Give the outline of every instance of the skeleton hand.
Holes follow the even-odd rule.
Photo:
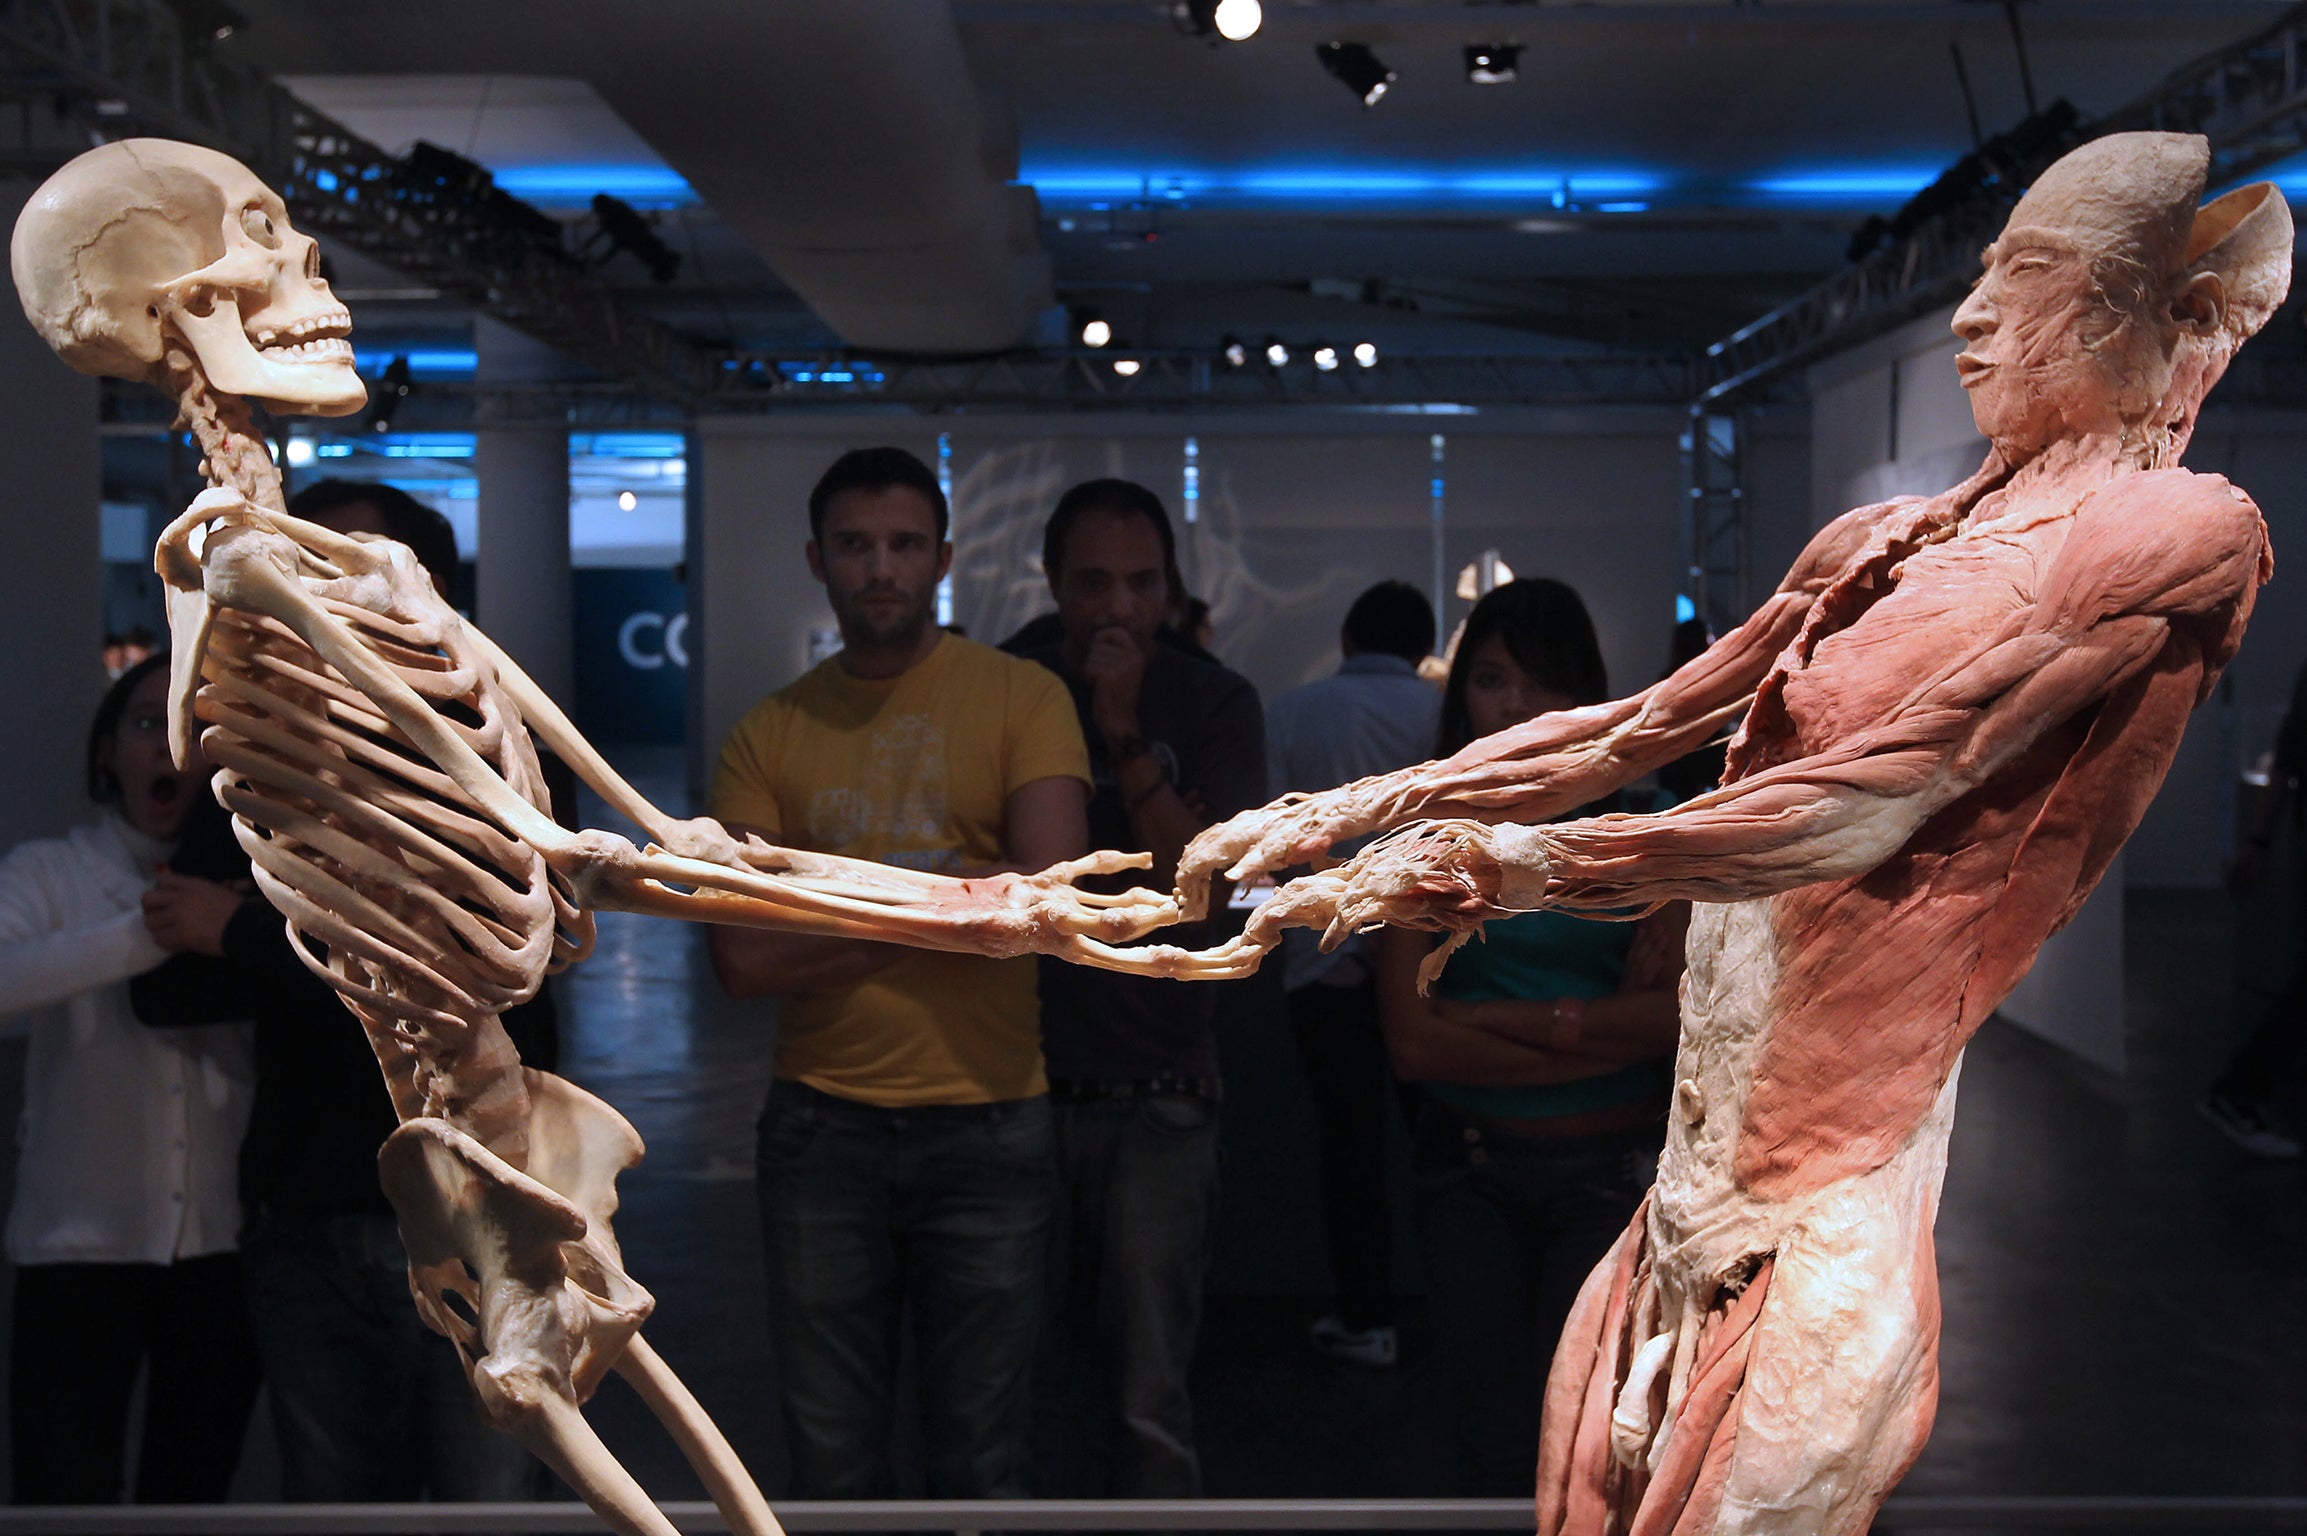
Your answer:
[[[1059,942],[1052,952],[1063,953],[1069,939],[1086,938],[1105,944],[1124,943],[1181,920],[1182,912],[1175,897],[1140,885],[1111,894],[1079,889],[1080,879],[1150,867],[1151,855],[1107,850],[1055,865],[1034,874],[1004,873],[969,881],[969,886],[1002,904],[1031,913],[1036,929]]]
[[[1421,984],[1429,983],[1448,953],[1489,919],[1506,912],[1534,909],[1542,903],[1549,863],[1538,829],[1453,820],[1419,823],[1369,846],[1339,868],[1289,882],[1253,915],[1247,934],[1270,946],[1286,927],[1321,927],[1325,950],[1364,929],[1382,924],[1450,933],[1454,937],[1421,967]]]

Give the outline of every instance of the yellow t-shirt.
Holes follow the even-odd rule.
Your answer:
[[[920,663],[893,680],[859,680],[830,658],[747,713],[723,746],[709,798],[714,817],[758,827],[788,846],[937,872],[1001,861],[1005,800],[1024,783],[1061,775],[1089,781],[1087,755],[1072,702],[1062,682],[1046,668],[949,635]],[[921,950],[850,986],[788,996],[781,1009],[774,1073],[840,1097],[888,1108],[1001,1101],[1045,1092],[1033,958],[995,959]]]

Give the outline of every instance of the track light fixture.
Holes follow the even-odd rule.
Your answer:
[[[1112,363],[1113,372],[1122,377],[1134,377],[1140,370],[1141,364],[1138,359],[1131,357],[1116,357]]]
[[[1287,346],[1277,338],[1268,338],[1264,348],[1265,360],[1270,367],[1278,369],[1287,366],[1291,355]]]
[[[1113,338],[1112,326],[1094,310],[1080,310],[1075,313],[1076,333],[1081,345],[1092,348],[1101,348],[1110,344]]]
[[[1523,50],[1520,44],[1506,43],[1468,44],[1463,51],[1468,82],[1477,85],[1496,85],[1512,83],[1517,80],[1519,59]]]
[[[1378,59],[1367,45],[1355,42],[1329,42],[1317,46],[1316,53],[1324,68],[1356,94],[1365,107],[1374,106],[1398,78],[1398,74]]]
[[[1261,0],[1179,0],[1172,11],[1180,29],[1194,36],[1214,36],[1228,42],[1242,42],[1255,35],[1262,25],[1263,16]]]
[[[1378,350],[1375,344],[1367,340],[1356,343],[1352,352],[1353,358],[1358,367],[1367,369],[1375,367],[1378,361]]]
[[[386,434],[393,430],[394,417],[399,407],[413,391],[409,358],[403,353],[392,358],[380,375],[377,385],[371,392],[372,404],[367,422],[368,429],[373,433]]]
[[[603,266],[620,252],[630,254],[646,268],[657,284],[671,283],[678,274],[683,258],[660,238],[648,218],[628,204],[608,194],[599,192],[590,201],[596,229],[577,246],[580,254]],[[595,257],[594,251],[605,243],[606,252]]]
[[[1221,339],[1221,353],[1229,368],[1240,369],[1248,363],[1250,356],[1247,346],[1236,337],[1229,335]]]
[[[1315,367],[1322,372],[1335,371],[1339,365],[1339,355],[1335,347],[1327,344],[1321,344],[1312,352],[1312,359]]]

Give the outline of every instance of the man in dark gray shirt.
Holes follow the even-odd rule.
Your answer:
[[[1384,1168],[1386,1117],[1397,1092],[1379,1031],[1375,990],[1364,942],[1357,938],[1324,955],[1311,929],[1285,934],[1284,983],[1291,1023],[1306,1065],[1319,1130],[1322,1207],[1339,1306],[1314,1326],[1315,1345],[1336,1358],[1380,1369],[1395,1364],[1398,1348],[1390,1276],[1391,1237]],[[1415,664],[1432,650],[1438,627],[1428,599],[1406,583],[1388,580],[1363,592],[1346,614],[1340,637],[1343,662],[1337,674],[1285,692],[1272,701],[1267,719],[1271,794],[1321,791],[1433,757],[1441,692],[1418,676]]]
[[[1040,1384],[1045,1494],[1091,1497],[1198,1497],[1201,1483],[1186,1379],[1196,1341],[1217,1181],[1219,1073],[1214,1031],[1215,988],[1047,962],[1040,971],[1044,1049],[1059,1142],[1060,1182],[1050,1273],[1052,1308]],[[1078,484],[1061,498],[1044,532],[1044,570],[1057,602],[1062,638],[1021,653],[1057,671],[1072,692],[1091,757],[1090,840],[1095,847],[1151,852],[1152,869],[1118,878],[1167,891],[1183,844],[1205,826],[1265,800],[1266,766],[1261,702],[1249,681],[1162,638],[1161,621],[1179,584],[1172,527],[1159,497],[1135,483],[1111,479]],[[1165,942],[1198,945],[1208,937],[1186,930]]]

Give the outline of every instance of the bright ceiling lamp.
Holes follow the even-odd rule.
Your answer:
[[[1324,344],[1317,347],[1312,354],[1312,359],[1316,368],[1324,372],[1334,371],[1339,365],[1339,355],[1335,347]]]
[[[1375,344],[1369,341],[1357,342],[1353,348],[1352,355],[1357,366],[1365,369],[1375,367],[1378,361],[1378,350]]]
[[[1316,54],[1324,68],[1356,94],[1365,107],[1374,106],[1398,79],[1398,74],[1378,59],[1367,45],[1354,42],[1331,42],[1316,46]]]
[[[1077,314],[1077,332],[1080,343],[1085,347],[1100,348],[1109,345],[1113,338],[1113,331],[1109,322],[1093,311],[1082,311]]]
[[[1287,346],[1278,339],[1269,338],[1263,351],[1268,365],[1276,369],[1284,367],[1289,363],[1291,355]]]
[[[1494,44],[1468,44],[1463,51],[1468,82],[1477,85],[1495,85],[1512,83],[1518,79],[1518,66],[1523,47],[1519,44],[1498,43]]]
[[[1140,371],[1141,365],[1138,359],[1127,357],[1118,357],[1113,360],[1112,367],[1116,374],[1123,377],[1133,377]]]
[[[1180,0],[1173,12],[1180,29],[1196,36],[1215,36],[1227,42],[1242,42],[1254,36],[1262,26],[1263,12],[1260,0]]]
[[[1263,14],[1260,0],[1218,0],[1213,13],[1214,25],[1219,35],[1229,41],[1237,42],[1244,41],[1256,34],[1262,25]]]

